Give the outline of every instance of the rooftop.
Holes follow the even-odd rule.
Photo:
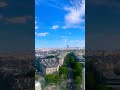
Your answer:
[[[56,58],[53,58],[49,59],[42,59],[42,62],[43,66],[47,67],[48,68],[57,67],[59,64],[57,59]]]

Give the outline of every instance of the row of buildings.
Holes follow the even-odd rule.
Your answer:
[[[77,55],[75,56],[82,57],[85,53],[84,49],[74,48],[71,49],[63,49],[65,50],[57,49],[46,49],[48,50],[44,49],[46,50],[42,49],[37,49],[36,52],[36,58],[39,58],[39,62],[42,70],[41,70],[44,75],[49,74],[54,74],[58,73],[59,69],[59,67],[63,65],[65,57],[66,57],[67,53],[72,52],[73,52]],[[51,58],[46,58],[50,56],[54,56]]]

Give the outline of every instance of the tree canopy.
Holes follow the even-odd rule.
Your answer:
[[[60,78],[59,75],[55,75],[49,74],[45,76],[45,79],[47,83],[57,83],[58,82]]]

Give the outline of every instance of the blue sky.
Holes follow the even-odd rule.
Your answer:
[[[68,45],[71,47],[84,47],[85,45],[85,1],[83,0],[36,0],[35,3],[35,47],[38,48],[54,48],[59,47],[57,48],[65,47]]]

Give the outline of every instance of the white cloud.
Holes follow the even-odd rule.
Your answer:
[[[63,39],[64,42],[68,42],[68,39]]]
[[[64,10],[61,6],[53,4],[54,3],[50,4],[52,3],[48,3],[47,5],[60,10]]]
[[[37,21],[35,19],[35,30],[37,30],[39,28],[37,24]]]
[[[38,29],[37,25],[36,27],[35,25],[35,30]]]
[[[75,28],[79,28],[80,24],[80,23],[84,22],[83,16],[85,15],[85,0],[82,0],[82,3],[81,0],[77,1],[79,0],[75,0],[74,2],[71,2],[72,6],[65,6],[64,10],[65,8],[65,11],[69,12],[65,15],[65,26],[62,28],[64,29],[72,27]]]
[[[37,33],[38,36],[40,36],[44,37],[48,35],[50,33],[47,32],[43,32],[45,33]]]
[[[51,29],[55,30],[59,28],[59,26],[58,25],[54,25],[54,27],[53,25]]]

